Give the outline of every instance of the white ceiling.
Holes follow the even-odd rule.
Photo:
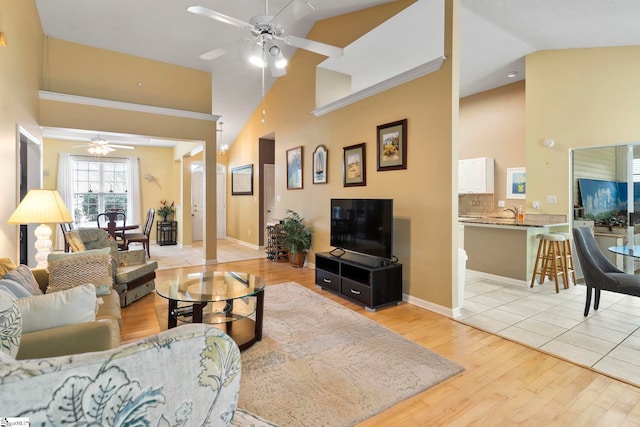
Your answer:
[[[222,143],[230,144],[261,100],[261,76],[259,70],[251,66],[238,54],[229,54],[212,61],[202,61],[198,55],[247,36],[245,30],[189,13],[186,8],[192,5],[200,5],[244,21],[265,12],[263,0],[108,0],[35,0],[43,28],[47,36],[211,72],[213,77],[213,114],[222,116],[223,128]],[[530,53],[541,50],[609,46],[640,45],[640,0],[461,0],[460,73],[460,96],[466,96],[524,79],[524,56]],[[390,0],[309,0],[316,10],[285,30],[289,34],[304,37],[315,21],[388,2]],[[274,14],[285,6],[290,0],[270,0],[268,4],[270,14]],[[516,70],[517,77],[509,79],[505,74]],[[289,58],[294,49],[282,49]],[[274,82],[267,72],[267,87]],[[43,133],[49,138],[49,129]],[[97,136],[94,132],[87,139]]]

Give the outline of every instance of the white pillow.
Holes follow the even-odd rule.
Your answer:
[[[96,317],[97,298],[94,284],[83,284],[70,289],[46,294],[17,299],[17,302],[22,314],[22,332],[24,333],[56,327],[94,321]]]

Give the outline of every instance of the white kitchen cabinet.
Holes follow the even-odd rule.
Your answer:
[[[459,189],[459,194],[490,193],[494,192],[494,158],[482,157],[484,158],[478,158],[459,160],[458,165]]]

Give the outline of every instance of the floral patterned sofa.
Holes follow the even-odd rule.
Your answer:
[[[4,417],[29,419],[30,425],[81,425],[228,426],[271,426],[273,425],[236,408],[241,372],[240,351],[234,341],[222,331],[212,325],[198,324],[180,326],[140,341],[104,351],[41,359],[15,360],[14,356],[19,349],[22,318],[16,299],[0,290],[0,408]]]

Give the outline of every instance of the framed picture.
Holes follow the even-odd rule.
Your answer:
[[[318,145],[315,150],[313,154],[313,169],[312,173],[313,175],[313,184],[327,184],[327,148],[323,145]]]
[[[365,143],[361,143],[352,146],[344,147],[343,166],[343,177],[344,187],[357,186],[366,186],[366,158]]]
[[[518,168],[507,168],[507,184],[506,199],[526,199],[526,168],[522,167]]]
[[[303,156],[302,158],[303,147],[301,146],[286,151],[287,159],[287,189],[303,189]]]
[[[231,185],[232,195],[253,195],[253,164],[249,164],[251,165],[247,165],[234,168],[231,169]]]
[[[377,126],[377,170],[381,171],[407,169],[407,119],[393,122]]]

